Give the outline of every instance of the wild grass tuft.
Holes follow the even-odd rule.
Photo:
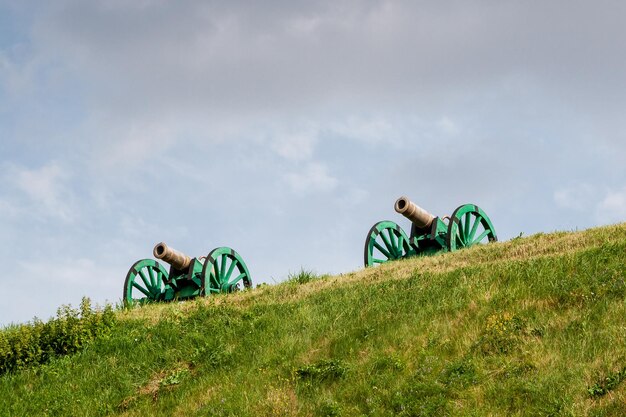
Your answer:
[[[311,270],[307,270],[302,268],[297,273],[289,273],[286,281],[290,283],[299,284],[305,284],[310,282],[324,277],[323,275],[319,275],[315,272]]]

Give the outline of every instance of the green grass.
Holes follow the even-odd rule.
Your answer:
[[[111,335],[91,343],[81,352],[0,377],[0,416],[101,416],[105,415],[226,416],[302,415],[307,416],[466,416],[507,415],[626,416],[626,232],[626,223],[582,232],[543,234],[432,257],[406,260],[338,276],[319,276],[310,271],[300,271],[283,284],[261,287],[251,291],[179,303],[150,305],[119,313]]]

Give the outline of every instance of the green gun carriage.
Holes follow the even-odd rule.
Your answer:
[[[252,283],[250,274],[245,263],[239,254],[231,248],[221,247],[214,249],[205,257],[192,258],[172,248],[161,242],[155,246],[153,252],[154,256],[170,265],[169,272],[162,264],[152,259],[142,259],[133,264],[127,274],[124,285],[123,298],[125,304],[130,305],[137,302],[154,301],[167,301],[187,299],[199,296],[205,296],[216,293],[232,292],[241,289],[251,287]]]
[[[484,211],[474,204],[465,204],[458,207],[450,216],[436,217],[409,200],[406,196],[402,196],[395,203],[395,211],[410,220],[412,224],[409,237],[399,225],[392,221],[382,221],[375,224],[367,234],[364,251],[364,263],[367,267],[393,260],[420,255],[429,255],[444,251],[454,251],[458,249],[472,246],[480,243],[497,241],[496,232],[489,218]]]

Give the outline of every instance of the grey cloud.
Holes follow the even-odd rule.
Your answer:
[[[257,4],[253,2],[146,2],[140,7],[128,2],[69,2],[42,17],[38,30],[40,46],[60,56],[77,71],[85,71],[86,81],[100,82],[99,97],[110,111],[132,112],[205,111],[209,112],[301,108],[313,110],[321,106],[376,102],[392,107],[414,103],[422,109],[442,105],[441,101],[520,76],[566,100],[602,102],[607,95],[623,104],[622,94],[615,94],[615,87],[624,85],[626,38],[620,16],[626,16],[626,6],[612,2],[558,2],[529,4],[513,2],[282,2]]]

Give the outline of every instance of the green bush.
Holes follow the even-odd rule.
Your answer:
[[[92,309],[89,298],[83,298],[79,309],[73,309],[69,305],[60,307],[57,311],[57,316],[45,323],[36,318],[32,322],[20,325],[16,325],[0,330],[0,374],[47,362],[54,357],[66,355],[76,352],[97,338],[103,336],[108,335],[115,322],[114,314],[111,305],[106,305],[103,310]]]

